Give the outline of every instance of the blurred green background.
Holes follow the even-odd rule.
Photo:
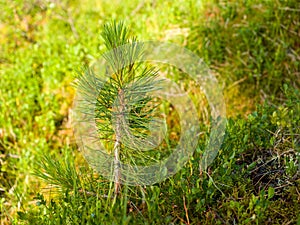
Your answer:
[[[0,0],[0,212],[1,224],[203,224],[293,224],[300,223],[299,215],[300,189],[299,163],[300,159],[300,105],[299,101],[300,73],[300,3],[296,0],[245,0],[213,1],[179,0],[174,1],[152,0],[137,1],[133,0],[62,0],[24,0],[8,1]],[[209,66],[223,87],[229,120],[225,141],[215,162],[205,173],[200,173],[198,163],[205,141],[204,136],[194,156],[180,173],[161,184],[143,188],[145,192],[138,193],[133,187],[116,202],[81,194],[74,186],[61,188],[61,193],[49,194],[49,185],[32,174],[43,153],[58,159],[62,158],[62,172],[69,160],[75,160],[75,171],[88,167],[78,151],[72,135],[70,112],[75,91],[72,85],[76,71],[84,65],[89,65],[99,57],[104,50],[100,34],[103,24],[115,19],[124,21],[140,41],[155,40],[172,42],[187,48],[202,57]],[[89,180],[84,178],[97,176],[88,169],[79,173],[83,178],[79,181],[95,192],[110,189],[100,176]],[[184,76],[179,82],[188,82]]]

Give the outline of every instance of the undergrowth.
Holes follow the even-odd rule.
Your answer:
[[[9,2],[0,1],[0,167],[0,224],[294,224],[300,224],[299,210],[300,192],[299,162],[300,146],[299,44],[300,6],[297,0],[277,1],[240,0],[236,1],[128,1],[87,0],[41,1],[18,0]],[[205,171],[199,171],[199,161],[209,133],[205,132],[201,135],[198,146],[193,156],[179,173],[159,184],[143,187],[123,186],[119,198],[112,199],[113,183],[92,171],[77,150],[70,123],[70,111],[74,95],[71,85],[74,73],[80,66],[94,62],[105,49],[99,37],[103,24],[111,19],[124,20],[140,40],[154,39],[172,42],[186,47],[203,58],[223,85],[229,115],[225,140],[214,163]],[[177,81],[185,86],[190,85],[185,77],[180,75]],[[198,92],[195,87],[191,94]],[[195,102],[204,102],[198,98]]]

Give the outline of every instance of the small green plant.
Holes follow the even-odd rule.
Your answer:
[[[122,22],[113,22],[105,25],[101,34],[105,44],[107,52],[102,55],[105,60],[105,69],[104,74],[99,74],[90,68],[86,68],[78,77],[77,88],[87,100],[87,104],[90,104],[91,98],[96,98],[95,105],[95,118],[90,119],[96,121],[97,131],[98,135],[108,154],[112,154],[114,158],[113,167],[113,176],[115,188],[115,195],[119,193],[121,182],[125,182],[132,174],[125,175],[122,171],[121,161],[136,165],[143,165],[143,163],[149,163],[153,158],[152,154],[147,154],[142,150],[146,143],[139,141],[139,138],[145,138],[151,132],[149,124],[154,121],[155,110],[160,103],[147,94],[159,89],[159,81],[157,78],[157,72],[153,66],[139,61],[143,55],[143,48],[141,44],[137,42],[136,38],[130,38],[128,30]],[[89,116],[90,112],[89,105],[85,105],[79,109],[84,116]],[[97,159],[92,162],[97,165]],[[155,146],[155,144],[149,144]]]

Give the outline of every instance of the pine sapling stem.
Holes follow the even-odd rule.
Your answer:
[[[118,139],[118,137],[115,142],[114,149],[114,173],[115,189],[115,194],[118,195],[120,188],[120,162],[119,157],[120,143]]]
[[[118,94],[119,92],[118,98],[119,102],[118,103],[116,113],[117,111],[116,122],[116,138],[114,146],[114,173],[115,191],[115,195],[118,195],[120,191],[120,187],[121,181],[120,183],[121,178],[120,163],[120,157],[119,157],[121,145],[121,128],[124,115],[125,107],[124,98],[124,94],[122,89],[119,89]]]

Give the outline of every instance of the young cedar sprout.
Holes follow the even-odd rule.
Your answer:
[[[150,149],[156,146],[155,140],[151,141],[145,142],[145,138],[152,132],[150,127],[157,127],[160,120],[157,117],[157,109],[161,101],[148,95],[153,92],[159,89],[159,82],[157,70],[152,65],[141,61],[143,54],[143,49],[141,43],[137,44],[136,37],[130,38],[128,30],[122,22],[114,22],[105,25],[101,34],[105,44],[107,52],[102,55],[105,60],[104,70],[96,70],[92,68],[86,68],[79,74],[77,82],[77,88],[83,95],[90,96],[91,92],[96,93],[96,100],[93,113],[95,122],[97,129],[98,136],[108,153],[114,157],[113,167],[114,189],[116,196],[120,191],[122,181],[127,177],[122,175],[121,161],[127,162],[127,164],[136,165],[150,162],[156,160],[151,152],[146,152],[141,148],[146,148]],[[88,110],[82,107],[82,112],[87,114],[92,113]],[[128,47],[119,49],[119,46],[129,45]]]

